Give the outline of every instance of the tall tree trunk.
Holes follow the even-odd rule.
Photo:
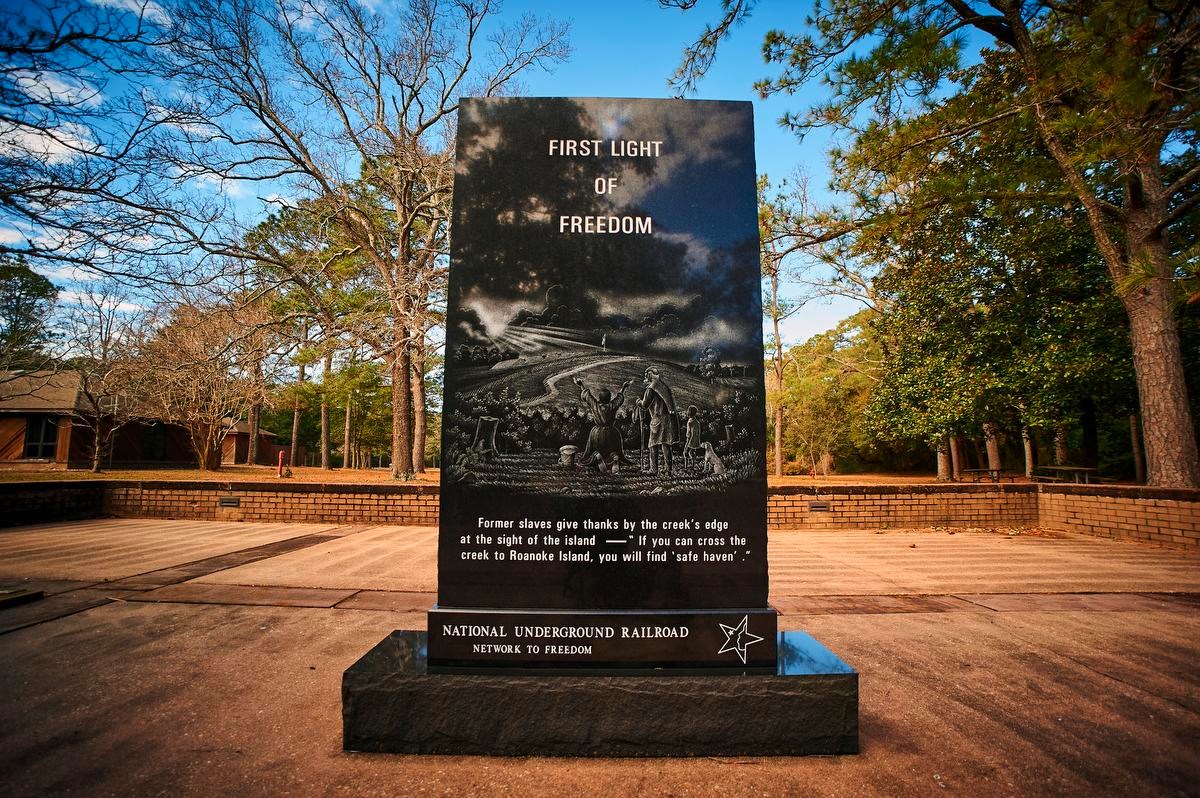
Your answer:
[[[352,394],[348,392],[344,417],[343,444],[342,448],[343,456],[343,469],[352,468],[351,434]]]
[[[1098,466],[1099,452],[1098,430],[1095,403],[1091,397],[1084,397],[1081,401],[1080,407],[1081,411],[1081,421],[1082,445],[1081,458],[1083,466],[1094,468]]]
[[[305,366],[303,362],[298,365],[297,392],[293,407],[293,417],[289,463],[292,468],[297,467],[298,453],[298,440],[301,418],[301,405],[299,389],[305,383]],[[303,345],[307,345],[308,331],[308,326],[306,321],[303,326],[302,337]]]
[[[983,426],[987,456],[987,468],[995,470],[1001,469],[1001,460],[999,444],[995,425],[990,422],[986,422]]]
[[[320,467],[326,471],[332,468],[330,457],[330,406],[328,389],[332,373],[332,352],[328,352],[324,358],[322,380],[320,415]]]
[[[1166,234],[1171,198],[1164,185],[1160,158],[1164,140],[1147,135],[1142,151],[1128,153],[1120,165],[1124,176],[1124,206],[1116,237],[1109,231],[1110,220],[1094,190],[1056,132],[1044,102],[1036,100],[1040,67],[1031,35],[1019,18],[1021,4],[1008,4],[1004,13],[1013,21],[1014,47],[1023,59],[1027,78],[1034,87],[1033,118],[1045,145],[1084,208],[1098,248],[1117,287],[1132,274],[1150,274],[1149,278],[1134,288],[1121,292],[1121,299],[1130,320],[1130,339],[1142,416],[1149,486],[1200,488],[1200,456],[1189,406],[1179,338],[1173,312],[1173,270]]]
[[[392,396],[392,455],[391,478],[407,480],[412,477],[412,452],[411,413],[412,409],[410,348],[406,340],[406,330],[398,320],[394,324],[397,343],[393,355],[391,366]]]
[[[293,414],[289,458],[288,463],[290,467],[296,467],[298,458],[298,438],[301,421],[301,404],[298,396],[293,403]]]
[[[783,469],[782,429],[784,418],[784,411],[781,403],[777,400],[774,416],[774,472],[776,476],[783,476]]]
[[[952,468],[952,479],[958,482],[961,478],[962,466],[960,449],[961,447],[961,440],[959,436],[950,436],[950,452]]]
[[[1127,293],[1122,298],[1130,319],[1130,331],[1137,381],[1149,485],[1169,487],[1200,487],[1200,460],[1189,407],[1177,328],[1172,312],[1170,288],[1166,280],[1154,279],[1145,285]]]
[[[1140,484],[1144,483],[1146,478],[1146,462],[1142,444],[1141,424],[1138,413],[1133,413],[1129,415],[1131,442],[1135,472],[1135,481]]]
[[[248,428],[247,465],[256,465],[259,454],[259,439],[261,423],[261,409],[262,405],[256,401],[250,407],[248,411]]]
[[[426,427],[427,423],[425,374],[426,366],[426,349],[423,336],[420,336],[414,346],[412,377],[413,439],[412,459],[414,471],[418,473],[425,473]]]
[[[1023,426],[1022,431],[1022,435],[1024,451],[1025,475],[1028,479],[1033,476],[1035,467],[1035,447],[1032,432],[1027,426]]]
[[[779,272],[778,267],[771,273],[771,308],[773,328],[773,366],[775,386],[774,441],[774,463],[775,475],[779,477],[783,476],[783,448],[782,444],[784,412],[783,401],[783,388],[784,366],[780,324],[779,289]]]
[[[100,473],[103,450],[103,440],[100,428],[100,420],[96,419],[94,426],[92,427],[93,439],[91,458],[91,465],[90,469],[92,473]]]
[[[263,382],[263,373],[262,362],[260,358],[255,358],[252,374],[254,393],[254,398],[249,407],[248,414],[249,439],[247,449],[247,464],[252,466],[257,464],[259,453],[259,436],[260,432],[262,403],[259,399],[260,392]]]
[[[220,451],[220,442],[214,429],[206,424],[199,424],[191,432],[192,443],[197,455],[198,465],[201,471],[215,471],[220,469],[221,462]]]
[[[1055,428],[1054,445],[1054,459],[1055,465],[1064,465],[1068,464],[1070,457],[1068,442],[1068,433],[1065,426],[1061,425]]]
[[[937,481],[950,481],[953,477],[953,473],[950,452],[950,447],[947,438],[941,438],[937,441],[936,448],[937,470]]]

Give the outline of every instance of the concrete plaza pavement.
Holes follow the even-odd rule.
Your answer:
[[[1133,543],[966,530],[775,532],[770,537],[771,595],[785,629],[806,629],[860,671],[862,754],[835,758],[591,759],[431,757],[348,754],[341,751],[340,680],[342,671],[394,628],[423,628],[436,583],[435,532],[432,528],[103,520],[0,531],[0,585],[45,588],[43,600],[0,610],[0,795],[46,795],[824,795],[1200,795],[1200,556]]]

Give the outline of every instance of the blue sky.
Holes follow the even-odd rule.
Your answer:
[[[570,22],[573,56],[551,73],[529,70],[520,76],[524,93],[535,96],[671,98],[667,80],[677,67],[684,47],[701,35],[707,23],[716,21],[721,11],[721,0],[701,0],[691,12],[660,8],[655,0],[594,0],[588,2],[553,0],[507,0],[497,21],[510,20],[526,12]],[[802,30],[810,0],[760,0],[752,18],[723,43],[718,58],[696,92],[696,99],[751,100],[754,108],[756,169],[777,181],[800,170],[811,178],[810,191],[821,202],[828,180],[825,153],[830,141],[820,131],[801,142],[794,134],[779,127],[777,119],[787,110],[804,110],[820,87],[805,89],[811,94],[758,99],[751,85],[772,72],[760,55],[764,34],[773,27],[792,32]],[[788,342],[797,342],[828,329],[859,307],[847,300],[811,302],[787,322],[784,333]],[[235,181],[221,182],[206,177],[196,180],[196,189],[224,192],[251,223],[266,212],[258,197],[270,195],[264,185],[244,186]],[[77,270],[65,267],[50,276],[67,285]],[[92,0],[98,4],[127,8],[135,4],[121,0]],[[15,235],[0,224],[0,235]]]
[[[715,22],[721,9],[719,0],[701,0],[691,12],[660,8],[655,0],[620,0],[568,3],[545,0],[509,0],[504,9],[505,18],[525,11],[571,21],[572,59],[551,73],[526,73],[522,80],[526,93],[535,96],[574,96],[667,98],[674,95],[666,81],[679,64],[683,48],[703,32],[706,22]],[[749,100],[754,104],[757,171],[777,180],[800,170],[810,176],[814,198],[822,200],[829,178],[825,153],[830,140],[819,132],[801,142],[794,134],[779,127],[777,121],[786,110],[802,110],[810,101],[802,94],[759,100],[751,84],[772,72],[762,59],[761,46],[765,33],[775,27],[792,33],[803,28],[809,3],[792,0],[760,0],[751,19],[737,29],[722,45],[715,63],[694,96],[702,99]],[[813,301],[788,321],[783,332],[788,342],[798,342],[826,330],[861,307],[850,300]]]

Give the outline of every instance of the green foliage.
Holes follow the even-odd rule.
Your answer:
[[[284,446],[290,445],[293,422],[293,407],[280,405],[263,410],[260,423],[261,429],[276,435],[275,444]],[[319,408],[308,406],[302,406],[298,442],[310,452],[319,451]]]
[[[441,436],[442,428],[440,412],[429,412],[427,416],[427,430],[425,444],[425,455],[426,465],[440,465],[442,455]]]
[[[48,279],[33,271],[22,258],[0,257],[0,370],[37,369],[49,360],[45,351],[55,336],[47,324],[59,291]]]
[[[794,93],[820,79],[824,99],[781,120],[798,133],[827,126],[842,134],[831,156],[834,188],[849,197],[849,208],[814,214],[797,225],[792,238],[808,249],[833,241],[846,253],[882,266],[881,336],[888,366],[870,407],[874,432],[890,438],[935,439],[948,432],[976,430],[983,420],[1021,422],[1038,427],[1069,420],[1081,395],[1113,410],[1131,405],[1129,349],[1137,349],[1151,484],[1196,486],[1200,473],[1190,422],[1178,399],[1186,394],[1170,293],[1181,286],[1186,298],[1196,296],[1195,211],[1200,205],[1197,141],[1200,136],[1200,14],[1185,0],[1101,0],[1082,4],[977,2],[973,0],[817,0],[803,33],[771,32],[763,53],[777,74],[756,84],[761,94]],[[722,18],[686,55],[677,82],[689,89],[711,62],[717,43],[758,4],[752,0],[724,4]],[[1138,324],[1121,323],[1120,303]]]
[[[376,455],[390,453],[391,439],[391,387],[385,382],[381,367],[376,362],[353,362],[340,365],[326,384],[317,379],[300,384],[292,384],[276,390],[274,405],[263,410],[262,428],[277,435],[276,443],[282,445],[290,444],[293,420],[294,402],[299,398],[301,417],[298,442],[310,452],[320,452],[320,406],[323,396],[327,396],[330,407],[330,444],[332,450],[340,450],[343,445],[345,413],[348,401],[352,409],[352,443]]]
[[[325,338],[332,342],[333,337],[342,332],[356,332],[387,317],[387,300],[369,261],[359,248],[346,239],[327,200],[307,200],[273,213],[247,235],[244,244],[256,257],[252,264],[259,282],[271,289],[267,292],[273,316],[279,319],[310,320],[325,330]],[[312,362],[319,356],[317,347],[307,355],[306,362]]]
[[[863,412],[872,393],[879,364],[880,348],[870,321],[874,312],[865,310],[839,324],[836,328],[790,349],[786,352],[782,401],[784,406],[783,445],[789,471],[856,470],[866,462],[878,462],[878,452],[863,423]],[[769,424],[775,420],[769,415]]]
[[[876,284],[891,299],[876,325],[884,347],[886,367],[867,413],[871,429],[883,439],[914,438],[933,442],[949,434],[976,434],[985,422],[1046,429],[1074,421],[1081,398],[1091,397],[1115,409],[1133,407],[1132,361],[1122,311],[1079,214],[1066,211],[1038,214],[1020,213],[1006,207],[984,202],[962,212],[949,211],[892,229],[897,238],[887,243],[891,262]]]
[[[353,395],[353,422],[352,431],[354,439],[358,446],[376,455],[390,456],[392,437],[392,401],[390,384],[381,384],[358,392]],[[335,434],[335,441],[340,439],[340,435]]]

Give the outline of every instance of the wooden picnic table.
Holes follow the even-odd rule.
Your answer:
[[[1065,479],[1069,477],[1076,483],[1089,484],[1091,476],[1098,473],[1099,469],[1094,467],[1070,466],[1062,465],[1064,466],[1041,466],[1039,470],[1054,472],[1056,476]]]
[[[1002,468],[974,468],[972,469],[960,469],[960,474],[966,476],[976,482],[981,481],[985,476],[994,482],[1000,482],[1003,477],[1008,476],[1015,479],[1015,475],[1011,472]]]

